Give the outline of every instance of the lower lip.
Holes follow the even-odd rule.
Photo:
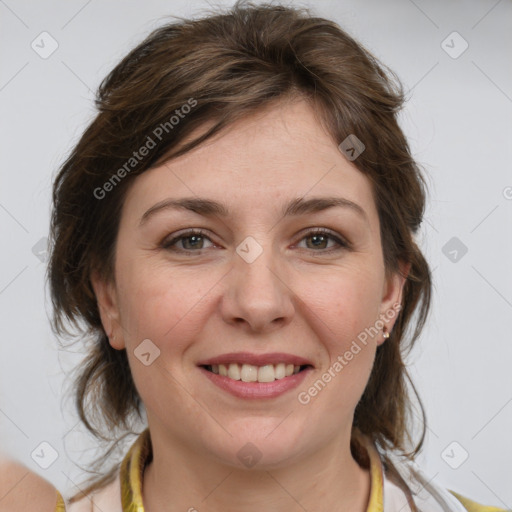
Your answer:
[[[250,399],[256,399],[273,398],[281,395],[297,387],[304,379],[312,368],[307,368],[296,374],[266,383],[252,382],[244,382],[240,380],[235,380],[209,371],[202,367],[199,368],[211,382],[226,391],[239,398]]]

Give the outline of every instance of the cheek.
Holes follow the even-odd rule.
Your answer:
[[[120,312],[126,346],[133,350],[143,339],[149,339],[162,351],[177,353],[185,348],[190,339],[198,338],[207,314],[208,304],[211,299],[211,292],[218,280],[212,272],[206,273],[197,269],[184,267],[171,269],[165,263],[149,261],[125,261],[119,268]]]
[[[336,416],[347,410],[353,410],[363,392],[369,378],[373,364],[377,342],[381,331],[375,326],[378,319],[382,287],[378,273],[364,268],[346,268],[333,273],[327,278],[316,281],[316,286],[312,288],[310,280],[302,280],[302,296],[306,297],[304,315],[308,315],[307,323],[313,328],[315,338],[321,342],[317,347],[322,366],[312,387],[299,390],[304,393],[299,401],[303,404],[309,403],[324,410],[331,410]]]
[[[353,266],[339,269],[324,278],[322,285],[312,287],[309,281],[304,279],[304,294],[308,304],[315,313],[320,316],[324,323],[335,336],[334,346],[342,348],[352,338],[375,324],[379,316],[382,287],[382,277],[375,271],[373,266]]]
[[[160,410],[164,417],[170,403],[189,417],[191,421],[201,422],[201,410],[196,408],[178,382],[183,382],[183,361],[188,349],[193,346],[192,341],[200,339],[207,317],[208,292],[214,285],[211,276],[192,276],[189,268],[171,272],[162,265],[140,265],[124,269],[124,281],[118,285],[121,292],[121,317],[130,366],[135,385],[146,407],[152,410]],[[139,357],[146,352],[150,353],[148,365]],[[151,340],[150,344],[142,345],[143,340]],[[143,350],[138,347],[150,347]]]

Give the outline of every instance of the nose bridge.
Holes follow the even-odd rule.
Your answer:
[[[250,292],[254,297],[258,296],[262,298],[267,296],[271,297],[275,300],[279,294],[283,293],[282,286],[282,278],[279,280],[278,269],[280,266],[276,259],[277,257],[271,243],[271,237],[268,235],[263,243],[258,242],[254,237],[247,237],[236,249],[236,255],[234,259],[234,268],[236,277],[241,290]]]
[[[276,321],[289,319],[293,311],[291,292],[286,284],[286,279],[283,273],[283,267],[280,263],[270,242],[271,237],[267,236],[266,243],[261,243],[252,237],[248,237],[239,244],[233,257],[233,268],[229,275],[229,282],[225,297],[223,314],[229,322],[244,320],[254,328],[262,329],[270,325],[275,325]]]

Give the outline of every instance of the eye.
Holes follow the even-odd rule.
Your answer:
[[[166,239],[161,243],[162,248],[179,252],[187,252],[205,249],[204,245],[204,241],[207,240],[211,241],[204,231],[200,230],[190,230],[170,239]],[[179,247],[180,243],[182,247]]]
[[[209,241],[213,247],[213,243],[203,230],[197,229],[193,229],[182,233],[169,239],[165,239],[161,244],[161,247],[167,250],[184,253],[199,252],[210,247],[205,245],[205,241]],[[330,252],[350,248],[350,244],[335,234],[324,228],[316,228],[306,233],[299,242],[306,241],[306,245],[305,249],[312,250],[315,252]],[[334,247],[329,245],[329,242],[334,243]],[[311,239],[311,243],[307,242]]]
[[[304,235],[300,242],[306,239],[306,249],[311,249],[317,252],[323,251],[328,252],[349,248],[349,244],[341,238],[328,230],[324,228],[316,228],[311,230]],[[334,242],[334,246],[327,247],[329,240]],[[311,243],[307,243],[308,240],[311,240]]]

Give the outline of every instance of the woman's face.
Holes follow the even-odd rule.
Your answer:
[[[350,434],[354,411],[369,378],[377,345],[383,342],[381,318],[390,331],[396,316],[394,307],[400,300],[403,279],[396,274],[386,280],[377,212],[368,178],[346,159],[305,102],[281,103],[240,121],[214,139],[187,154],[137,176],[123,206],[116,251],[114,284],[94,282],[106,331],[116,336],[111,345],[118,349],[126,348],[134,381],[144,403],[151,429],[194,454],[233,465],[244,464],[246,454],[271,467],[328,449]],[[170,203],[186,200],[180,208]],[[302,370],[288,376],[291,368]],[[329,207],[333,198],[340,202]]]

